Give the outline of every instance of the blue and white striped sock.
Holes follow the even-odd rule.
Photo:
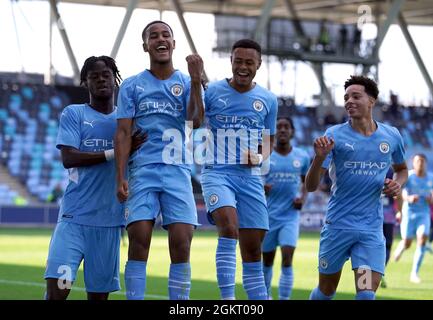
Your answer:
[[[273,270],[273,266],[267,266],[263,265],[263,271],[264,275],[265,283],[267,290],[268,294],[268,298],[272,296],[272,287],[271,282],[272,284]]]
[[[216,253],[216,266],[217,280],[221,295],[222,300],[231,300],[235,299],[235,284],[236,262],[236,250],[237,240],[228,238],[221,237],[218,239],[218,243]]]
[[[365,290],[357,292],[355,300],[375,300],[375,292],[370,290]]]
[[[294,279],[293,270],[292,266],[288,267],[282,267],[281,273],[279,281],[279,299],[282,300],[286,300],[290,299],[291,296]]]
[[[256,262],[243,262],[243,286],[248,296],[248,300],[268,300],[268,295],[265,283],[262,266],[261,260]]]
[[[146,270],[147,262],[134,260],[129,260],[126,264],[124,277],[125,277],[126,296],[127,300],[144,300],[146,285]]]
[[[185,263],[171,264],[170,267],[168,283],[169,297],[170,300],[189,300],[190,291],[191,287],[191,267],[189,262]]]
[[[317,287],[315,288],[314,288],[310,295],[309,300],[331,300],[334,298],[335,294],[334,292],[332,295],[328,296],[321,292],[321,290]]]
[[[425,244],[424,246],[417,246],[415,252],[414,256],[413,261],[412,273],[418,275],[418,273],[424,257],[426,249],[426,248]]]

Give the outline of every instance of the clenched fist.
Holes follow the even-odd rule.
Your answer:
[[[186,57],[186,59],[188,66],[189,75],[190,75],[192,80],[196,80],[201,81],[202,76],[204,67],[203,66],[203,61],[199,54],[191,54]]]

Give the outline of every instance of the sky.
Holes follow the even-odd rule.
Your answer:
[[[0,71],[14,72],[24,70],[28,72],[47,73],[49,69],[49,1],[20,1],[0,0],[0,41],[2,48],[0,52]],[[86,57],[94,55],[109,55],[111,51],[125,12],[125,8],[61,3],[58,7],[80,69]],[[398,26],[392,25],[380,50],[379,83],[380,97],[387,102],[391,90],[399,95],[401,102],[405,104],[427,105],[430,98],[429,92],[408,46]],[[320,88],[312,69],[306,63],[289,61],[282,66],[276,59],[270,58],[270,63],[264,63],[258,72],[255,80],[279,96],[296,96],[296,102],[308,105],[314,104],[312,97],[320,92]],[[198,51],[203,58],[206,72],[211,81],[232,76],[229,56],[220,56],[212,50],[216,43],[216,35],[213,16],[208,14],[185,13],[185,18]],[[125,36],[116,59],[121,74],[124,79],[149,67],[149,59],[142,49],[141,33],[144,26],[149,22],[160,18],[160,11],[136,9],[133,14]],[[175,68],[187,73],[187,66],[185,58],[191,52],[176,14],[172,11],[163,11],[162,19],[172,26],[176,43],[173,59]],[[325,78],[337,104],[342,105],[344,92],[343,83],[355,70],[354,66],[346,65],[325,64],[324,71]],[[411,26],[409,29],[430,74],[433,78],[433,43],[425,39],[432,39],[433,27],[421,26]],[[57,28],[53,28],[53,64],[58,73],[64,76],[72,76],[73,72]],[[376,31],[374,25],[367,25],[362,34],[367,38],[374,37]]]

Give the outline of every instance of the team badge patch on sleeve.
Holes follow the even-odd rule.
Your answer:
[[[212,206],[216,204],[219,200],[218,196],[216,194],[212,194],[209,198],[209,202],[211,206],[212,204]]]

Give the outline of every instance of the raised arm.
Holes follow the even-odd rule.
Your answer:
[[[187,120],[193,122],[193,129],[199,128],[203,122],[204,116],[204,107],[202,93],[202,84],[203,62],[201,57],[197,54],[193,54],[186,57],[186,60],[188,65],[188,69],[191,79],[190,97],[189,98],[187,110]]]
[[[314,147],[315,155],[306,175],[305,182],[305,187],[308,192],[314,192],[319,185],[321,178],[326,171],[327,170],[321,167],[323,163],[329,153],[334,147],[334,139],[324,136],[317,138],[314,142]]]

